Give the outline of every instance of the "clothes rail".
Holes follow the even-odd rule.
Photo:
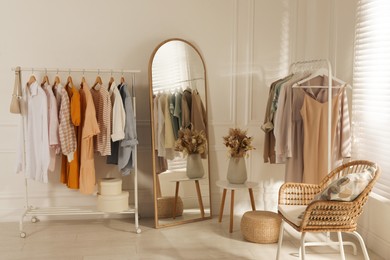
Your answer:
[[[19,223],[20,235],[21,239],[26,237],[26,233],[23,228],[23,221],[26,216],[31,216],[31,222],[34,223],[38,221],[37,216],[58,216],[81,215],[99,215],[122,214],[135,214],[135,230],[137,234],[141,233],[141,229],[139,227],[138,193],[138,180],[137,147],[135,145],[134,156],[134,206],[129,206],[128,210],[116,213],[111,213],[98,211],[94,208],[86,207],[48,207],[44,208],[38,207],[34,207],[29,204],[28,181],[27,177],[25,177],[25,210],[22,215]],[[105,73],[122,73],[120,74],[128,73],[132,74],[131,83],[131,93],[133,101],[133,108],[134,118],[136,121],[136,111],[135,82],[135,74],[140,73],[141,70],[120,69],[100,69],[66,68],[68,69],[60,68],[36,68],[16,67],[10,69],[13,71],[18,71],[21,75],[23,71],[30,71],[33,73],[37,71],[46,73],[51,72],[59,73],[60,72],[73,73],[77,72],[86,73],[98,73],[96,74]]]
[[[71,72],[91,73],[131,73],[135,74],[141,72],[141,70],[118,69],[112,69],[114,70],[108,69],[93,69],[73,68],[39,68],[25,67],[21,67],[18,71],[28,71],[37,72],[35,71],[44,72],[58,72],[56,73],[62,72],[73,73]],[[14,71],[18,70],[18,68],[19,67],[11,68],[13,72]]]
[[[166,87],[171,87],[172,85],[176,85],[182,83],[190,82],[200,80],[204,80],[204,78],[200,77],[202,78],[196,78],[184,80],[172,82],[161,84],[153,85],[153,88],[157,90],[162,90]]]

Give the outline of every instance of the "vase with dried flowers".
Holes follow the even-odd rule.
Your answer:
[[[186,173],[190,179],[203,177],[204,172],[203,164],[200,156],[206,153],[207,145],[207,140],[204,131],[193,130],[186,128],[179,130],[178,134],[178,138],[175,143],[175,150],[182,152],[184,156],[187,156],[187,160]]]
[[[243,184],[247,179],[247,174],[245,162],[245,157],[249,156],[248,152],[255,149],[251,144],[254,138],[247,136],[247,131],[239,128],[230,128],[228,135],[223,137],[224,146],[228,147],[228,154],[230,158],[228,167],[227,178],[228,182],[234,184]]]

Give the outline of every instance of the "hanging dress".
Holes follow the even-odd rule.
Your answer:
[[[93,136],[97,135],[100,131],[96,118],[96,112],[89,86],[84,82],[79,92],[80,96],[81,112],[82,116],[81,127],[81,138],[80,161],[80,192],[84,194],[90,194],[94,193],[96,181],[94,159],[94,153]]]
[[[328,101],[322,102],[314,98],[302,90],[305,94],[302,107],[300,111],[302,116],[304,131],[304,145],[303,149],[304,159],[303,183],[308,183],[319,184],[322,179],[328,174]],[[331,134],[331,147],[333,148],[335,144],[336,131],[337,127],[337,123],[339,120],[339,104],[340,94],[344,92],[340,90],[337,95],[332,97]]]

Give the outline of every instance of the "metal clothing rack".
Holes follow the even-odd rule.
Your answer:
[[[25,210],[20,219],[19,226],[21,239],[26,237],[26,233],[23,228],[24,218],[28,216],[31,217],[31,222],[34,223],[38,221],[37,216],[63,216],[86,215],[98,215],[121,214],[135,214],[135,232],[138,234],[142,232],[139,226],[138,192],[138,182],[137,145],[135,146],[134,161],[134,206],[129,206],[129,209],[121,212],[115,213],[102,212],[92,208],[82,207],[50,207],[44,208],[34,207],[29,204],[28,185],[28,180],[25,176]],[[135,74],[140,73],[140,70],[130,70],[126,69],[120,70],[96,69],[79,69],[71,68],[67,69],[51,68],[35,68],[17,67],[12,69],[12,71],[19,71],[20,74],[23,71],[31,71],[32,74],[37,71],[42,72],[56,72],[57,74],[60,72],[66,72],[70,74],[73,72],[92,73],[98,74],[103,73],[120,73],[123,75],[124,73],[131,74],[132,78],[131,92],[133,101],[134,118],[136,122],[136,99],[134,90],[135,80]]]
[[[318,59],[316,60],[299,61],[291,64],[289,68],[289,73],[293,73],[299,71],[312,71],[316,69],[323,69],[327,70],[328,82],[328,124],[327,135],[328,133],[327,139],[328,143],[327,145],[328,149],[327,158],[328,174],[332,170],[331,155],[332,148],[331,145],[331,136],[332,114],[332,102],[330,102],[332,99],[332,81],[333,83],[332,67],[330,61],[327,59]],[[305,246],[322,246],[326,245],[330,246],[335,244],[339,245],[340,242],[331,242],[329,232],[326,232],[326,240],[322,242],[305,242]],[[344,245],[349,245],[353,247],[354,256],[357,252],[355,243],[348,241],[340,241]],[[339,239],[341,239],[341,233]]]
[[[327,70],[328,74],[327,73],[328,79],[328,101],[329,99],[328,106],[328,128],[327,132],[328,136],[327,141],[328,141],[327,145],[328,149],[327,158],[327,164],[328,168],[327,169],[329,173],[331,170],[331,124],[332,120],[331,116],[332,108],[332,103],[329,101],[332,100],[332,69],[330,61],[326,59],[319,59],[317,60],[299,61],[291,64],[289,69],[290,73],[292,73],[297,70],[299,70],[298,71],[303,69],[312,71],[315,67],[318,69],[325,66]]]
[[[185,80],[176,81],[171,83],[166,83],[155,85],[153,85],[153,92],[157,93],[157,92],[166,90],[166,87],[172,88],[172,86],[178,86],[182,83],[191,82],[199,80],[204,80],[204,78],[202,77],[198,78],[194,78]]]

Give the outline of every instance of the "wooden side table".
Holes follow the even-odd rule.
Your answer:
[[[173,211],[172,215],[174,220],[176,216],[175,212],[176,213],[177,198],[178,198],[180,182],[189,181],[194,181],[197,193],[198,199],[199,208],[200,208],[201,217],[204,218],[205,216],[204,208],[202,198],[199,182],[199,180],[205,179],[205,177],[201,177],[203,178],[194,178],[192,179],[188,178],[184,178],[173,180],[171,181],[176,182],[176,186],[174,203],[173,207]]]
[[[220,209],[219,216],[219,221],[221,224],[223,214],[225,201],[227,190],[231,190],[231,195],[230,216],[230,221],[229,232],[232,233],[233,229],[234,204],[234,194],[235,190],[246,189],[248,189],[251,203],[252,209],[254,212],[256,210],[254,198],[252,189],[260,185],[256,182],[246,182],[243,184],[232,184],[225,180],[219,180],[215,183],[218,187],[223,188],[223,192]]]

